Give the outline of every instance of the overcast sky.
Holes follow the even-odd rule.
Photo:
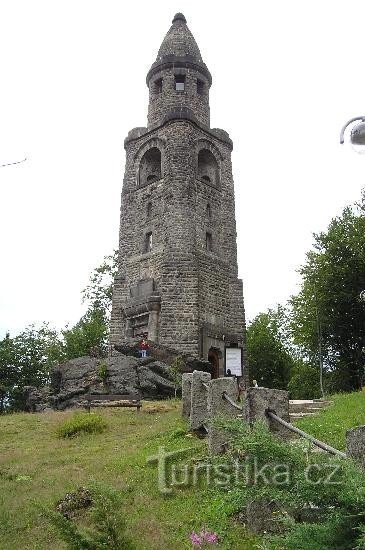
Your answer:
[[[2,0],[0,6],[1,85],[0,90],[0,164],[28,158],[23,164],[0,168],[0,201],[0,337],[8,329],[14,335],[29,324],[45,321],[58,328],[76,322],[83,312],[80,291],[87,283],[90,271],[117,246],[120,200],[125,155],[122,143],[130,128],[146,125],[148,94],[145,78],[176,12],[183,12],[213,78],[210,98],[211,126],[226,129],[234,141],[233,164],[236,194],[239,272],[243,279],[247,319],[287,298],[296,291],[299,278],[296,272],[313,242],[312,233],[325,229],[331,218],[341,213],[343,207],[358,199],[365,180],[365,157],[339,144],[339,129],[349,118],[365,113],[365,86],[363,28],[365,2],[349,0],[282,0],[214,2],[181,0],[125,2],[110,0]]]

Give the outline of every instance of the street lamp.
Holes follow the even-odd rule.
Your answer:
[[[362,154],[365,153],[365,116],[358,116],[360,117],[355,117],[349,120],[343,127],[340,134],[340,144],[344,143],[345,132],[347,128],[351,125],[353,125],[351,130],[350,139],[353,149],[357,152]],[[362,290],[359,295],[359,298],[361,302],[365,303],[365,290]],[[365,391],[365,374],[360,379],[360,383],[363,391]],[[365,354],[365,347],[362,347],[362,353]]]
[[[340,136],[340,143],[342,144],[344,143],[345,133],[346,129],[351,125],[353,125],[351,131],[350,137],[350,141],[354,150],[359,153],[364,154],[365,152],[365,116],[359,116],[351,119],[344,125],[341,131]]]
[[[362,391],[365,391],[365,372],[362,376],[360,381],[361,385]],[[359,297],[361,302],[365,303],[365,290],[363,290],[362,292],[361,290]],[[365,354],[365,347],[362,348],[362,353]]]

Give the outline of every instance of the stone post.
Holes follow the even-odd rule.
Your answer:
[[[207,407],[208,390],[202,384],[208,384],[211,379],[210,373],[199,371],[193,371],[192,375],[191,394],[190,424],[190,430],[198,430],[206,423],[208,418]]]
[[[255,534],[263,534],[267,533],[276,534],[282,534],[285,530],[285,523],[279,519],[288,518],[288,514],[284,507],[274,500],[270,500],[266,498],[259,498],[259,499],[252,501],[247,505],[246,512],[246,526],[249,531]]]
[[[159,324],[159,319],[161,304],[161,296],[149,296],[148,301],[149,318],[148,323],[148,339],[154,342],[158,342]]]
[[[268,426],[270,431],[287,438],[291,435],[287,429],[265,415],[266,409],[271,408],[280,417],[287,422],[290,422],[289,411],[289,401],[288,392],[284,390],[271,389],[267,388],[249,388],[246,393],[245,408],[245,417],[247,422],[251,424],[258,420],[264,421]]]
[[[190,418],[191,406],[191,397],[192,385],[192,381],[193,373],[183,373],[182,376],[182,416],[186,418]]]
[[[158,340],[158,330],[159,312],[154,310],[151,310],[149,314],[148,331],[148,339],[153,342],[157,342]]]
[[[354,459],[359,462],[361,466],[365,468],[365,426],[360,426],[349,430],[346,433],[347,451],[348,456]]]
[[[126,317],[125,333],[127,338],[133,338],[133,329],[131,324],[131,320],[127,318]]]
[[[208,402],[209,428],[208,439],[208,445],[209,451],[213,454],[218,454],[224,452],[226,448],[228,432],[225,431],[214,426],[214,420],[218,417],[235,417],[241,413],[225,399],[223,397],[223,392],[226,392],[228,396],[235,402],[237,402],[238,394],[237,384],[235,378],[229,377],[223,378],[214,379],[209,383]]]

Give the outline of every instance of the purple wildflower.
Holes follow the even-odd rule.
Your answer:
[[[193,531],[190,536],[190,539],[193,546],[201,547],[202,543],[202,539],[201,538],[197,533]]]
[[[218,544],[219,540],[217,533],[213,532],[205,532],[205,536],[204,537],[205,541],[209,543],[210,544]]]

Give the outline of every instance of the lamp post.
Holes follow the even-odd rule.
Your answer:
[[[341,131],[340,136],[340,144],[343,144],[345,139],[345,132],[349,126],[353,125],[352,126],[350,137],[350,141],[354,150],[357,152],[362,154],[365,153],[365,116],[359,116],[351,119],[344,125]],[[365,303],[365,289],[360,292],[359,298],[361,302]],[[360,376],[360,384],[362,387],[363,391],[365,391],[365,387],[363,385],[365,381],[364,376]],[[363,347],[361,352],[365,353],[365,347]]]
[[[355,151],[359,153],[365,153],[365,116],[360,116],[350,119],[343,127],[340,134],[340,143],[343,144],[345,140],[345,133],[348,127],[352,125],[350,137],[350,141]]]
[[[362,391],[365,391],[365,374],[362,374],[360,381]],[[362,290],[360,293],[359,297],[361,302],[365,303],[365,290]],[[362,353],[365,354],[365,347],[362,348]]]

